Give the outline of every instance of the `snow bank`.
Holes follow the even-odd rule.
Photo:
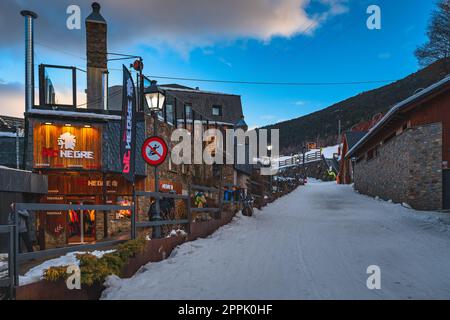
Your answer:
[[[91,252],[80,252],[82,251],[68,253],[65,255],[54,259],[48,260],[43,263],[36,266],[32,268],[22,276],[19,277],[19,281],[20,285],[24,285],[32,283],[39,281],[43,279],[43,274],[45,270],[51,267],[69,265],[79,265],[79,262],[76,257],[77,254],[83,254],[88,253],[100,258],[105,254],[110,253],[116,250],[112,250],[100,251],[96,250]]]
[[[332,146],[330,146],[322,148],[322,155],[327,159],[332,159],[334,155],[334,154],[338,154],[339,144]]]
[[[172,229],[170,233],[167,237],[175,237],[180,236],[184,237],[188,235],[187,234],[184,230],[180,229]]]

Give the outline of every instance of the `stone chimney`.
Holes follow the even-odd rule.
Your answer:
[[[85,19],[86,33],[87,67],[87,109],[103,109],[103,99],[104,94],[103,82],[108,83],[104,79],[104,75],[107,74],[107,23],[100,13],[100,4],[95,1],[92,5],[92,13]]]

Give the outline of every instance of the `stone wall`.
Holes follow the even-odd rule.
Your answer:
[[[376,156],[370,160],[363,159],[355,164],[354,173],[354,187],[361,193],[400,203],[404,202],[416,209],[425,210],[434,210],[442,208],[442,126],[440,122],[433,124],[410,128],[379,147]]]

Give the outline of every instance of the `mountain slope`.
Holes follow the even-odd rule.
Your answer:
[[[284,153],[298,152],[305,142],[318,140],[321,145],[335,144],[338,138],[338,119],[341,119],[341,131],[343,132],[360,122],[370,120],[376,113],[384,113],[397,103],[405,99],[413,94],[418,90],[429,86],[445,77],[448,73],[447,68],[442,60],[427,67],[400,80],[380,88],[365,92],[335,104],[316,112],[297,118],[287,121],[263,127],[267,129],[271,129],[275,128],[280,129],[280,150]]]

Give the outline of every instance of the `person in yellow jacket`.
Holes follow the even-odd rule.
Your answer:
[[[206,198],[203,192],[198,192],[195,194],[194,201],[194,205],[198,208],[204,208],[206,205]]]

